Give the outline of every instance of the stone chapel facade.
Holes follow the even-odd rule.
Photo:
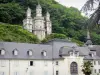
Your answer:
[[[50,15],[49,12],[47,12],[45,17],[42,16],[42,8],[40,4],[39,3],[36,7],[36,16],[33,18],[32,19],[31,13],[31,9],[28,7],[26,14],[26,17],[23,21],[23,28],[29,31],[30,32],[31,32],[37,36],[39,38],[37,39],[43,40],[46,36],[51,34],[52,32],[52,24],[50,19]]]

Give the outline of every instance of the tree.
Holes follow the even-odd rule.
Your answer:
[[[49,35],[44,39],[43,38],[42,43],[45,43],[52,39],[56,38],[61,39],[66,39],[67,38],[66,35],[63,34],[53,33]]]
[[[85,62],[84,61],[82,72],[86,75],[90,75],[92,72],[92,67],[93,67],[91,62],[89,61]]]
[[[6,23],[10,23],[15,24],[22,23],[22,21],[24,14],[24,10],[22,9],[22,5],[21,7],[18,3],[8,3],[4,4],[0,4],[0,21]]]
[[[100,24],[100,20],[99,22],[100,18],[100,0],[88,0],[84,5],[81,10],[81,11],[86,12],[86,15],[88,11],[91,10],[96,10],[94,12],[91,16],[88,22],[88,25],[91,27],[95,26]],[[98,3],[98,7],[95,9],[94,8],[94,4],[97,2]]]

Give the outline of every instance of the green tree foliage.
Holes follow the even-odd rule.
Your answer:
[[[76,40],[81,40],[79,41],[85,42],[86,30],[87,22],[86,24],[87,18],[82,16],[80,11],[77,9],[73,7],[68,8],[64,6],[60,5],[60,4],[53,0],[0,0],[0,21],[6,23],[15,24],[22,25],[22,22],[25,17],[25,13],[27,9],[27,7],[30,7],[32,10],[32,17],[36,16],[35,15],[36,10],[36,6],[38,3],[38,1],[41,5],[43,9],[43,16],[45,16],[47,10],[48,11],[49,11],[51,15],[51,19],[52,23],[53,33],[63,34],[67,36],[68,37],[72,38]],[[100,41],[96,41],[95,39],[100,39],[100,37],[95,35],[95,33],[93,32],[90,33],[94,35],[92,35],[93,37],[93,43],[96,44],[100,44]],[[97,30],[96,33],[98,35],[100,35]]]
[[[20,26],[16,25],[4,24],[0,23],[0,41],[14,42],[21,42],[34,43],[39,43],[39,41],[36,36],[26,30],[25,30]]]
[[[45,43],[49,41],[49,40],[56,39],[65,39],[70,41],[75,42],[78,44],[76,45],[82,46],[83,44],[84,43],[80,41],[75,39],[69,38],[65,35],[63,34],[57,33],[53,33],[49,35],[48,36],[40,42]]]
[[[87,0],[87,1],[82,8],[81,11],[85,12],[87,15],[89,10],[90,13],[90,11],[94,11],[94,13],[93,13],[88,21],[88,25],[92,30],[93,28],[93,27],[97,25],[100,26],[100,21],[99,23],[100,17],[100,0]],[[97,5],[97,9],[96,7]],[[96,5],[95,6],[95,4],[96,4]]]
[[[84,61],[83,69],[82,70],[85,75],[91,75],[92,71],[92,67],[93,67],[92,63],[89,61],[85,62]]]
[[[43,40],[42,39],[42,43],[48,42],[49,40],[57,38],[60,39],[66,39],[67,38],[66,35],[63,34],[53,33],[49,35]]]
[[[10,23],[15,24],[22,23],[22,22],[24,11],[20,5],[16,3],[7,3],[5,4],[0,4],[0,21],[6,23]]]

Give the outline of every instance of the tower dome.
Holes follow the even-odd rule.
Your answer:
[[[28,7],[26,14],[27,14],[27,18],[30,18],[31,16],[31,9]]]
[[[39,3],[36,8],[37,9],[42,9],[41,5]]]
[[[39,3],[36,7],[36,16],[41,17],[42,15],[42,8],[40,4]]]
[[[49,21],[50,21],[50,14],[47,10],[46,16],[46,20]]]

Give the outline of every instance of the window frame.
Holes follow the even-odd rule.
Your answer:
[[[30,61],[29,64],[29,66],[34,66],[34,61]]]
[[[59,75],[59,71],[57,69],[56,71],[56,75]]]
[[[29,73],[29,75],[34,75],[34,71],[32,69]]]
[[[1,75],[5,75],[5,72],[0,72]]]
[[[44,50],[41,52],[42,56],[45,56],[43,57],[47,56],[47,51]]]
[[[6,52],[5,49],[0,49],[0,55],[5,55]]]
[[[59,65],[59,63],[60,62],[56,61],[56,65]]]
[[[28,55],[31,56],[33,55],[33,53],[32,49],[29,49],[27,52]],[[31,52],[31,53],[30,54],[30,52]]]
[[[99,72],[100,74],[100,70],[99,68]]]
[[[72,62],[70,65],[70,73],[73,74],[78,74],[78,64],[76,62]]]
[[[73,56],[73,52],[70,52],[70,56]]]
[[[1,67],[5,67],[6,65],[6,61],[4,60],[0,60],[0,63]]]
[[[94,73],[97,73],[97,71],[98,70],[94,69]]]
[[[44,66],[47,66],[48,65],[47,61],[44,61]]]
[[[96,65],[96,61],[92,62],[95,64],[93,65]]]
[[[75,56],[78,57],[79,55],[79,51],[75,51]]]
[[[13,50],[13,55],[16,56],[19,54],[19,51],[16,49]]]
[[[48,71],[44,71],[44,75],[48,75]]]
[[[98,65],[100,65],[100,61],[98,61]]]

